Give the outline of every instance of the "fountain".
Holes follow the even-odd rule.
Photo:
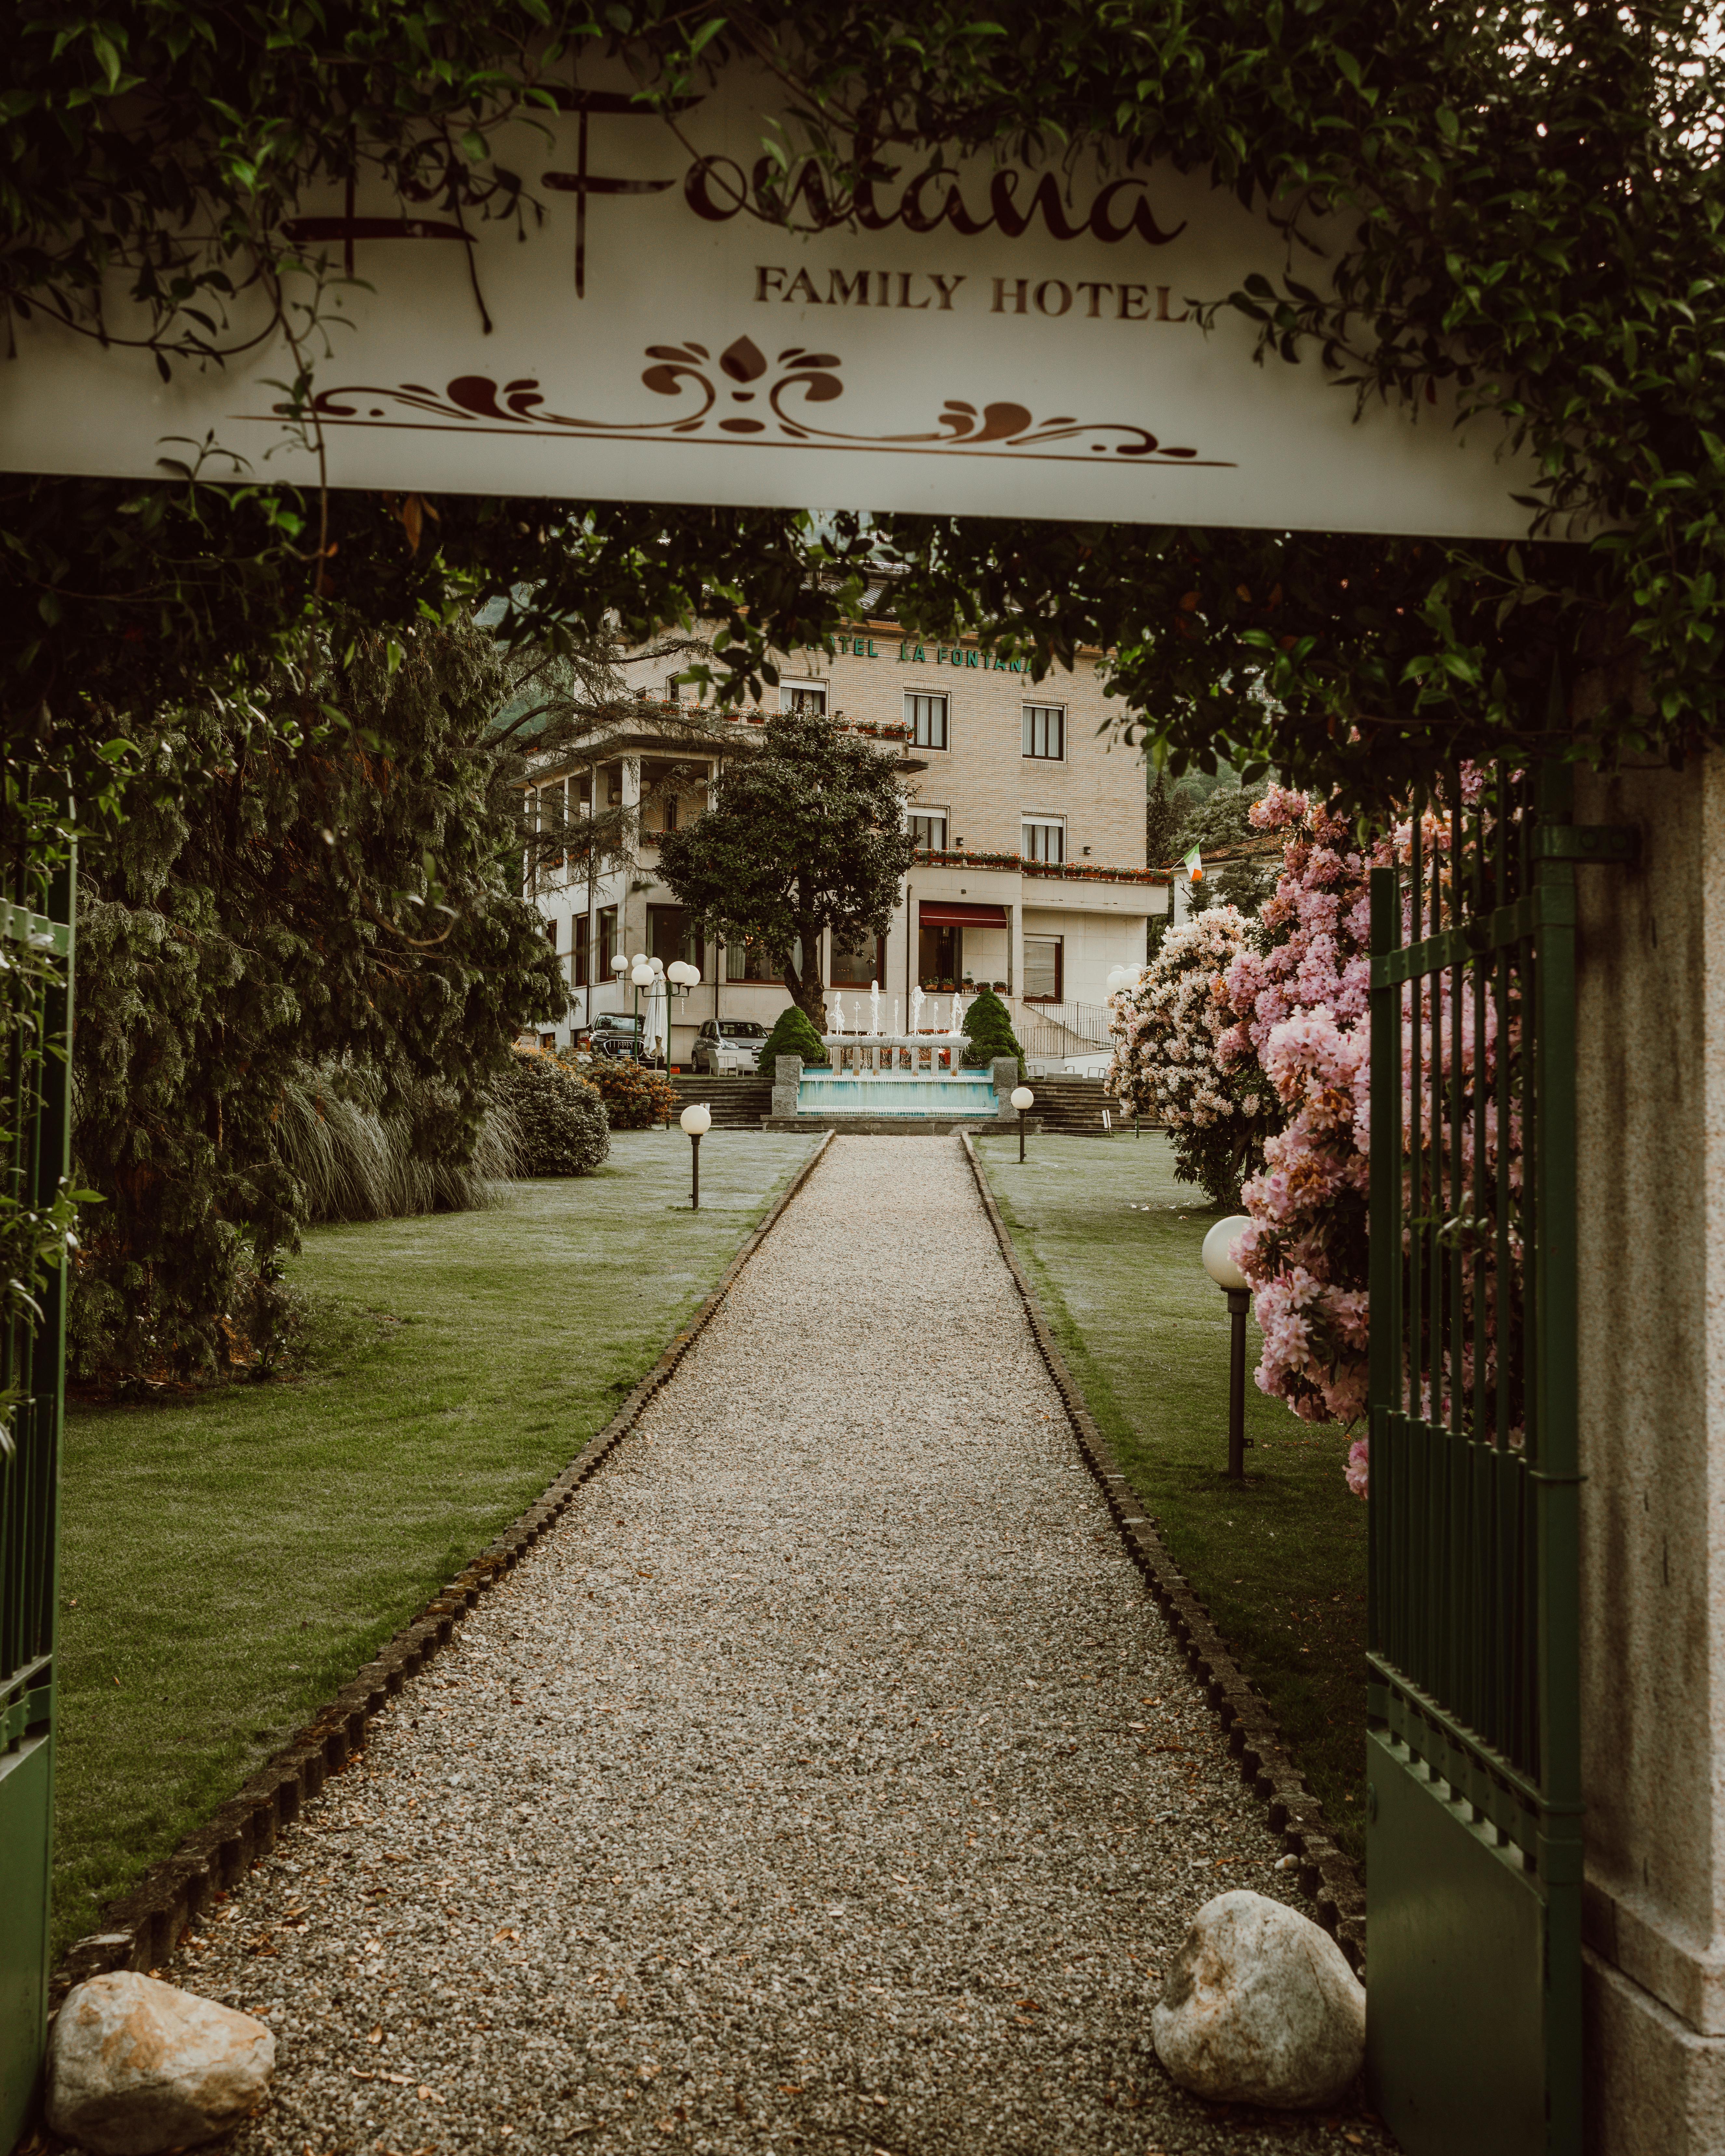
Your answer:
[[[922,1024],[924,1004],[932,1003],[918,984],[910,996],[910,1027],[900,1028],[901,1000],[892,999],[891,1027],[881,1027],[883,999],[878,982],[870,983],[866,1030],[859,996],[855,1024],[847,1027],[841,993],[830,993],[829,1029],[822,1034],[832,1067],[803,1072],[798,1085],[796,1111],[798,1116],[995,1119],[999,1112],[990,1070],[963,1070],[963,1057],[967,1043],[961,1029],[962,997],[952,998],[949,1026],[943,1032]]]

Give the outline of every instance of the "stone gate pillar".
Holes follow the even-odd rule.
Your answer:
[[[1675,773],[1664,767],[1577,781],[1575,820],[1640,826],[1640,866],[1578,870],[1578,1152],[1584,1789],[1586,1804],[1586,2041],[1590,2146],[1602,2156],[1694,2156],[1725,2151],[1725,756],[1712,753]]]

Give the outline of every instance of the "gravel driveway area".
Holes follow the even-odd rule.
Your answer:
[[[1366,2118],[1211,2109],[1173,2089],[1155,2060],[1147,2025],[1161,1972],[1203,1901],[1243,1884],[1300,1904],[1289,1874],[1076,1455],[956,1138],[838,1139],[639,1426],[536,1549],[458,1629],[457,1640],[376,1723],[370,1746],[161,1974],[270,2018],[280,2037],[273,2099],[233,2144],[237,2155],[675,2148],[1044,2156],[1391,2147]],[[568,1355],[582,1353],[579,1307],[570,1308]]]

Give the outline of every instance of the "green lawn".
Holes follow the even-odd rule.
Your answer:
[[[701,1214],[688,1211],[689,1143],[677,1131],[617,1134],[608,1163],[592,1178],[511,1185],[496,1210],[316,1230],[291,1270],[316,1310],[298,1380],[231,1389],[172,1405],[71,1412],[64,1465],[55,1949],[95,1927],[99,1907],[200,1823],[507,1521],[527,1506],[607,1420],[696,1307],[814,1142],[795,1135],[715,1132],[702,1147]]]
[[[1158,1132],[1111,1138],[1033,1138],[1029,1163],[1019,1166],[1015,1138],[989,1137],[978,1147],[999,1204],[1069,1363],[1125,1471],[1246,1672],[1262,1689],[1345,1846],[1363,1857],[1366,1511],[1342,1479],[1347,1442],[1339,1431],[1307,1425],[1251,1383],[1260,1336],[1248,1320],[1247,1480],[1242,1487],[1226,1481],[1229,1322],[1223,1296],[1201,1269],[1200,1244],[1216,1216],[1202,1194],[1174,1180],[1172,1148]]]

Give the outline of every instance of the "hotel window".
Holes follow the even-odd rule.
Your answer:
[[[937,852],[947,849],[947,816],[944,810],[911,814],[908,819],[909,829],[918,848]]]
[[[680,906],[649,905],[647,910],[648,927],[647,950],[649,957],[657,957],[665,968],[678,959],[700,965],[702,954],[693,936],[686,911]]]
[[[600,909],[598,916],[598,935],[594,970],[596,981],[603,983],[611,978],[612,962],[617,948],[619,918],[618,908],[614,906]]]
[[[1062,706],[1027,704],[1023,706],[1023,756],[1044,760],[1065,760],[1065,711]]]
[[[803,682],[781,682],[779,689],[779,707],[782,712],[814,712],[822,714],[826,713],[828,692],[825,685]]]
[[[831,952],[830,981],[833,987],[866,987],[886,979],[886,938],[865,936],[854,944],[846,945],[834,934]]]
[[[948,749],[948,699],[945,694],[905,693],[903,716],[912,745],[942,751]]]
[[[726,981],[732,983],[778,983],[782,978],[776,961],[758,940],[729,942],[726,944]],[[793,946],[793,960],[800,972],[802,944],[799,937]]]
[[[1063,938],[1026,935],[1024,940],[1024,995],[1026,999],[1059,1002],[1063,999]]]
[[[591,922],[588,915],[583,914],[572,917],[573,940],[571,955],[571,985],[576,988],[589,986],[589,953]]]
[[[1065,825],[1063,819],[1027,816],[1021,822],[1021,854],[1026,860],[1062,864],[1065,858]]]

